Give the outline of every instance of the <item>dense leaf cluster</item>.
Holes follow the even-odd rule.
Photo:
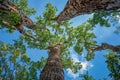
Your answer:
[[[107,60],[106,60],[108,68],[111,72],[109,75],[111,76],[113,80],[117,80],[120,79],[120,54],[119,54],[112,52],[108,52],[110,53],[105,56]]]

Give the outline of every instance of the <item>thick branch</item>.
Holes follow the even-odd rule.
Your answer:
[[[102,50],[109,49],[115,52],[120,52],[120,45],[116,46],[111,45],[106,43],[102,43],[102,45],[101,46],[97,46],[97,47],[91,50],[96,51]]]
[[[33,23],[33,22],[30,18],[23,14],[20,15],[21,19],[21,24],[23,25],[22,28],[24,26],[28,28],[33,30],[42,29],[49,30],[47,28],[43,26],[39,26]]]
[[[0,1],[0,12],[4,14],[5,12],[5,15],[3,16],[1,16],[3,22],[7,22],[7,26],[9,24],[10,26],[11,23],[9,22],[13,22],[11,21],[7,21],[11,19],[7,19],[6,15],[7,17],[9,14],[7,13],[12,12],[13,12],[17,13],[21,20],[20,21],[22,22],[19,22],[19,26],[20,24],[24,25],[20,27],[26,26],[25,27],[35,30],[38,29],[47,29],[45,27],[41,26],[39,26],[35,25],[31,19],[22,13],[20,9],[15,5],[11,2],[7,0],[2,0],[4,1]],[[5,25],[6,25],[6,23],[2,23]],[[17,25],[12,25],[15,26]]]
[[[26,27],[33,30],[41,29],[45,29],[49,30],[47,28],[43,26],[39,26],[35,25],[31,19],[22,13],[18,7],[8,0],[2,0],[4,1],[0,1],[0,12],[4,14],[3,16],[0,16],[2,20],[3,25],[8,26],[12,26],[10,25],[14,26],[14,30],[17,30],[24,35],[32,38],[35,39],[35,37],[26,32],[25,31],[23,28],[24,27]],[[9,13],[7,12],[16,12],[18,15],[20,19],[20,23],[19,21],[17,25],[13,25],[10,23],[15,21],[9,21],[10,19],[9,20],[7,16],[9,16]]]
[[[107,11],[116,10],[120,8],[120,0],[68,0],[68,1],[63,11],[54,19],[52,20],[56,20],[58,23],[62,23],[60,22],[62,21],[68,20],[76,16],[84,14],[88,14],[100,11]]]

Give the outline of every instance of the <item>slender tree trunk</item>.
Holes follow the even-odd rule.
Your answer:
[[[60,56],[60,44],[58,44],[52,47],[48,47],[49,51],[50,50],[47,62],[45,66],[40,75],[40,80],[64,80],[64,73],[61,61]]]
[[[54,19],[55,20],[59,23],[61,23],[61,21],[68,20],[76,16],[83,14],[89,14],[95,12],[102,11],[106,11],[115,10],[120,8],[120,0],[68,0],[68,1],[64,9],[59,15],[57,15],[59,16]]]

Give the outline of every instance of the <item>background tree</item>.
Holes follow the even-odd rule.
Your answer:
[[[37,62],[35,62],[31,61],[26,52],[26,47],[23,43],[23,41],[19,40],[14,40],[14,43],[12,44],[5,44],[4,42],[0,42],[0,79],[3,80],[21,80],[19,79],[27,80],[34,79],[32,80],[37,80],[39,79],[37,75],[39,73],[36,71],[40,71],[40,68],[44,66],[45,62],[44,64],[45,60],[46,62],[45,58],[41,58],[41,60]]]
[[[1,58],[0,56],[1,62],[0,66],[1,66],[0,70],[0,74],[1,78],[6,79],[10,79],[14,80],[18,79],[19,80],[23,79],[28,80],[32,79],[36,80],[40,78],[37,76],[38,72],[36,71],[39,71],[40,72],[42,68],[44,68],[46,61],[45,57],[44,59],[43,57],[40,61],[36,62],[31,61],[30,58],[28,58],[26,51],[27,48],[44,49],[49,46],[55,46],[55,45],[60,43],[61,42],[67,42],[65,43],[64,43],[60,50],[61,50],[60,56],[64,70],[69,68],[74,72],[76,73],[82,66],[79,62],[74,63],[74,62],[70,57],[70,48],[72,48],[79,56],[86,52],[86,60],[90,60],[94,58],[95,53],[92,50],[92,49],[100,46],[96,46],[97,44],[97,42],[95,40],[96,37],[94,33],[93,32],[94,28],[93,24],[89,21],[82,24],[78,26],[71,26],[72,23],[68,21],[65,21],[61,24],[56,23],[56,21],[50,20],[55,17],[56,17],[56,14],[57,8],[53,6],[49,2],[46,6],[46,8],[43,13],[43,15],[38,16],[37,15],[35,24],[39,26],[45,26],[48,30],[36,29],[38,30],[24,30],[27,32],[34,35],[37,38],[33,39],[28,36],[24,36],[22,35],[19,39],[14,41],[14,44],[6,44],[3,42],[1,42],[0,48]],[[11,0],[15,3],[16,3],[21,10],[24,14],[29,16],[29,15],[33,14],[31,9],[28,9],[28,5],[26,0]],[[109,57],[106,57],[109,68],[112,74],[112,78],[117,80],[119,77],[116,78],[116,76],[119,75],[119,71],[117,75],[116,73],[116,70],[118,70],[119,65],[112,67],[111,66]],[[11,28],[12,27],[7,27],[10,32]],[[0,27],[3,28],[5,28],[6,27],[1,25]],[[88,76],[87,77],[88,78],[92,79],[92,77]],[[117,57],[118,63],[119,61],[119,57]],[[22,76],[17,76],[17,75],[21,75]],[[91,19],[89,20],[93,20],[95,19]],[[86,78],[86,77],[85,75],[84,78]],[[115,11],[111,12],[112,13]],[[120,12],[115,12],[118,13]],[[12,67],[11,65],[12,63]]]

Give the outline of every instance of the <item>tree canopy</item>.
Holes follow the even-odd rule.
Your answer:
[[[98,24],[102,27],[110,27],[115,26],[116,28],[115,33],[119,34],[120,30],[120,26],[118,15],[120,18],[120,11],[119,9],[110,11],[102,11],[93,13],[93,17],[89,19],[84,23],[81,24],[77,26],[72,26],[72,22],[67,20],[68,21],[63,21],[61,25],[55,20],[52,19],[56,17],[57,17],[57,11],[58,11],[57,7],[52,5],[51,3],[47,3],[44,10],[42,15],[40,15],[36,16],[36,20],[32,22],[36,25],[44,27],[46,29],[36,28],[38,29],[28,28],[24,28],[24,32],[25,32],[31,36],[29,36],[22,34],[21,34],[18,39],[13,40],[13,43],[8,43],[1,41],[0,42],[0,79],[11,80],[31,80],[29,79],[38,80],[39,78],[38,74],[39,75],[41,71],[44,67],[46,63],[47,59],[43,57],[38,61],[36,62],[31,60],[31,59],[26,52],[26,50],[30,48],[42,50],[46,50],[47,47],[52,46],[53,46],[60,43],[60,42],[64,42],[63,46],[61,48],[61,55],[60,55],[63,67],[64,70],[69,69],[68,68],[72,70],[75,74],[76,73],[83,67],[81,63],[82,62],[74,62],[70,56],[71,54],[70,49],[73,49],[80,57],[84,53],[86,53],[85,58],[88,61],[93,60],[96,54],[96,51],[105,50],[109,53],[105,55],[106,60],[105,62],[110,72],[111,73],[107,75],[111,77],[111,79],[116,80],[120,79],[120,46],[118,45],[114,45],[102,42],[100,46],[96,40],[96,34],[94,33],[94,29],[96,28]],[[2,6],[0,6],[0,30],[6,29],[6,33],[13,34],[16,30],[15,28],[14,30],[16,24],[20,23],[20,16],[15,12],[11,12],[7,13],[10,15],[3,14],[4,10],[3,10]],[[26,0],[10,0],[13,4],[17,6],[22,13],[23,14],[29,18],[30,16],[35,14],[36,10],[33,8],[29,8],[28,5],[28,1]],[[89,71],[85,74],[79,76],[84,80],[94,80],[94,76],[89,75]],[[3,18],[12,24],[8,25],[4,25],[3,21],[2,23]],[[107,78],[104,78],[104,80],[107,80]],[[3,4],[1,2],[0,5],[1,5]]]

